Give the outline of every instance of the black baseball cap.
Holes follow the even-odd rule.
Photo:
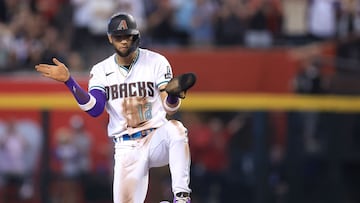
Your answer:
[[[131,14],[125,13],[118,13],[112,16],[108,25],[108,34],[113,35],[139,35],[139,30],[137,29],[137,25],[135,20],[133,16]]]

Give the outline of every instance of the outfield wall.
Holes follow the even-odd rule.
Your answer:
[[[243,49],[239,48],[215,49],[159,49],[155,49],[165,55],[169,60],[172,66],[175,75],[185,72],[195,72],[198,76],[198,82],[194,87],[192,91],[197,92],[256,92],[279,93],[286,93],[291,91],[290,84],[300,67],[300,61],[295,58],[293,49],[279,48],[260,50]],[[0,93],[5,92],[52,92],[65,91],[66,89],[54,82],[42,78],[35,75],[26,73],[16,77],[6,76],[0,76]],[[335,48],[331,45],[324,45],[321,50],[321,54],[332,57]],[[88,76],[87,72],[83,75],[76,75],[74,76],[82,85],[86,87]],[[326,74],[331,74],[334,68],[326,66],[322,71]]]

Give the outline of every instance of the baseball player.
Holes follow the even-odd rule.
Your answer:
[[[166,114],[172,115],[178,110],[187,90],[195,84],[196,78],[193,73],[186,73],[173,78],[172,69],[167,59],[161,54],[145,49],[139,48],[140,34],[133,17],[126,13],[118,13],[111,18],[108,25],[108,40],[115,49],[115,53],[92,67],[87,91],[83,90],[71,76],[67,66],[55,58],[53,59],[54,65],[48,64],[38,64],[34,68],[44,76],[64,83],[72,93],[81,109],[94,117],[99,116],[105,109],[109,115],[108,136],[113,139],[115,148],[114,161],[113,199],[114,203],[144,203],[148,187],[149,168],[169,165],[172,181],[172,190],[174,194],[174,203],[190,203],[189,175],[190,171],[190,154],[187,134],[187,130],[180,121],[167,119]]]

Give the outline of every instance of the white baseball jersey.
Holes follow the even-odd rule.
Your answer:
[[[130,66],[130,70],[120,65],[116,61],[116,54],[114,54],[95,65],[93,67],[90,73],[89,90],[94,89],[99,89],[106,92],[107,100],[105,108],[109,115],[108,134],[109,137],[119,137],[124,134],[131,134],[141,130],[152,128],[158,128],[166,122],[166,113],[163,107],[159,92],[159,86],[168,83],[173,76],[171,67],[168,61],[164,56],[149,50],[139,48],[136,57]]]

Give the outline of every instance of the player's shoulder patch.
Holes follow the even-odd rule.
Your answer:
[[[170,65],[169,64],[166,68],[167,70],[164,76],[165,76],[165,79],[171,79],[172,77],[172,73]]]

